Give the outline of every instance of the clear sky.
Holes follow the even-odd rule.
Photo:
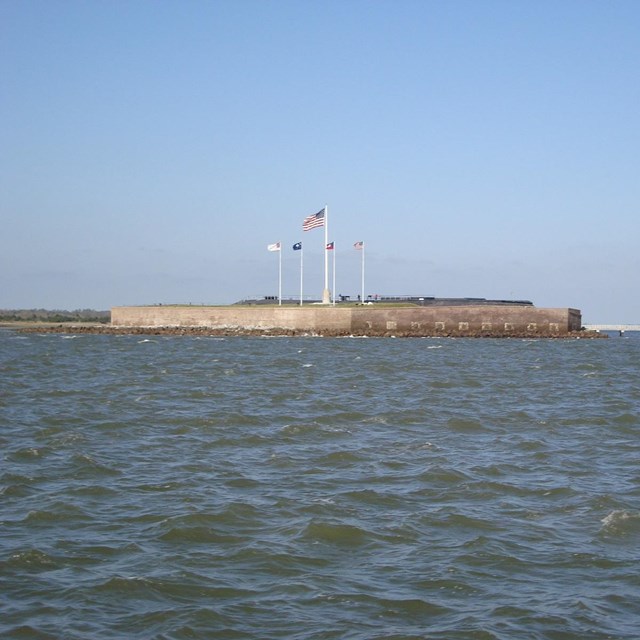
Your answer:
[[[299,293],[299,254],[290,248],[295,241],[304,242],[305,295],[322,296],[324,231],[302,232],[302,218],[329,205],[329,239],[336,243],[336,293],[356,295],[360,292],[360,256],[352,243],[366,242],[365,293],[530,299],[538,306],[580,308],[585,322],[640,323],[640,2],[636,0],[294,0],[148,1],[0,0],[0,308],[105,309],[120,305],[164,303],[228,303],[247,297],[278,294],[278,257],[266,245],[282,241],[283,295]]]

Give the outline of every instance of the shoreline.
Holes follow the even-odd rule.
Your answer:
[[[229,337],[335,337],[408,338],[471,338],[522,339],[602,339],[610,336],[595,331],[581,330],[554,335],[537,333],[532,331],[514,331],[508,334],[498,334],[487,331],[440,331],[427,333],[407,331],[380,331],[370,330],[359,332],[326,329],[318,332],[312,332],[304,330],[269,328],[223,328],[175,326],[155,327],[132,327],[105,325],[97,323],[47,323],[13,322],[11,323],[0,323],[0,328],[16,330],[21,333],[66,333],[104,335],[145,335],[168,336]]]

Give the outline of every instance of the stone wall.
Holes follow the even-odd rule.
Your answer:
[[[581,319],[579,311],[567,309],[548,309],[519,306],[456,306],[452,307],[437,307],[386,309],[380,308],[373,314],[359,308],[354,310],[352,329],[358,333],[370,330],[375,332],[390,331],[420,335],[508,335],[513,334],[550,335],[565,334],[570,331],[579,330]]]
[[[222,330],[255,332],[280,329],[289,332],[343,335],[480,336],[551,336],[566,335],[581,328],[581,314],[579,310],[564,308],[553,309],[524,306],[387,307],[374,305],[352,306],[331,306],[309,305],[301,306],[257,307],[227,306],[223,307],[173,306],[117,307],[111,310],[112,327],[203,327]]]
[[[335,331],[349,331],[351,324],[351,308],[311,306],[296,307],[292,306],[274,307],[267,306],[255,307],[234,306],[220,307],[176,306],[130,307],[116,307],[111,310],[111,322],[113,326],[168,327],[205,327],[223,329],[240,329],[255,330],[276,328],[303,331],[315,331],[320,327]]]

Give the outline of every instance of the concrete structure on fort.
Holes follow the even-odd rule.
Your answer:
[[[430,336],[452,336],[505,337],[512,336],[557,337],[568,336],[581,330],[581,311],[569,308],[537,308],[533,305],[485,304],[447,306],[431,305],[388,306],[379,304],[363,305],[246,306],[242,305],[222,306],[150,306],[116,307],[111,310],[111,323],[113,327],[150,328],[201,328],[237,334],[266,333],[281,333],[291,335],[305,335]]]

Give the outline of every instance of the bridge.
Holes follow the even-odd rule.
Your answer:
[[[587,324],[583,327],[588,330],[601,331],[615,331],[619,332],[634,331],[640,331],[640,325],[626,324]]]

